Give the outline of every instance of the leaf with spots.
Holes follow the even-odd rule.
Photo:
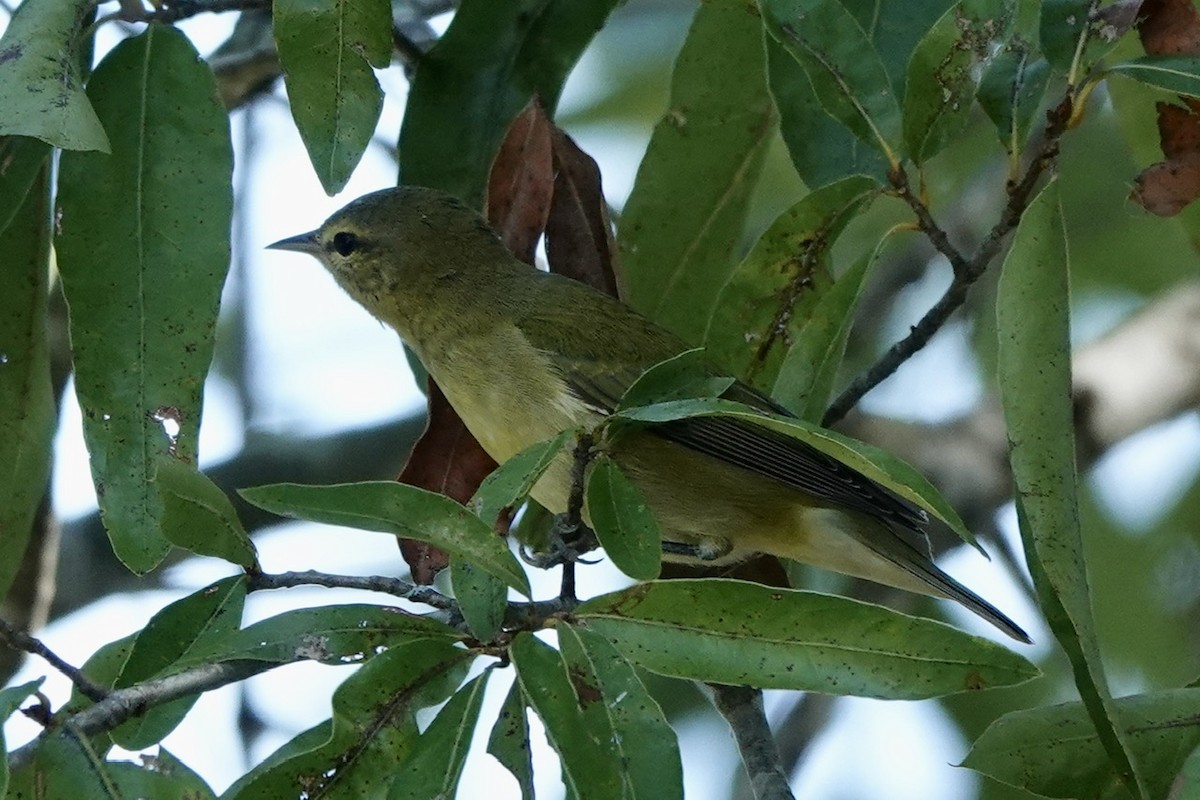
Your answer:
[[[212,73],[183,34],[170,26],[151,25],[143,34],[122,41],[100,62],[87,91],[110,136],[113,154],[65,152],[60,161],[58,264],[68,305],[76,387],[92,471],[104,523],[118,558],[137,574],[147,572],[160,562],[170,546],[161,531],[162,504],[152,480],[160,457],[196,462],[203,382],[211,362],[218,305],[229,262],[229,234],[232,211],[232,155],[227,114],[218,102]]]
[[[332,196],[343,188],[371,140],[382,109],[382,93],[372,69],[388,67],[392,51],[390,4],[385,0],[276,0],[272,7],[272,20],[280,62],[285,76],[290,108],[315,170],[325,191]]]
[[[879,183],[865,176],[852,176],[812,192],[780,215],[741,261],[721,291],[705,337],[706,352],[716,363],[765,392],[773,388],[781,365],[796,337],[822,298],[834,286],[829,266],[831,249],[846,226],[879,191]]]
[[[677,737],[666,720],[661,709],[639,677],[634,666],[603,636],[582,626],[563,624],[556,627],[560,649],[581,701],[582,715],[586,724],[597,733],[597,739],[612,748],[621,765],[626,798],[659,798],[666,800],[683,797],[683,776]]]
[[[240,627],[247,587],[246,576],[235,576],[217,582],[166,606],[155,614],[138,635],[113,687],[117,689],[126,688],[164,674],[174,663],[188,658],[190,654],[207,650]],[[179,724],[198,698],[195,694],[152,708],[112,731],[113,741],[129,750],[141,750],[159,742]]]
[[[654,672],[686,679],[731,684],[891,699],[928,698],[970,690],[1019,684],[1039,675],[1037,668],[1022,657],[986,639],[969,635],[940,622],[911,616],[855,600],[811,592],[779,589],[726,579],[695,579],[648,582],[588,600],[572,616],[577,623],[605,637],[630,661]]]
[[[415,749],[419,740],[415,712],[444,700],[462,679],[462,669],[472,657],[469,652],[442,641],[414,641],[399,643],[372,659],[339,686],[332,698],[332,721],[304,732],[278,757],[272,756],[241,779],[222,796],[228,800],[274,800],[285,797],[338,798],[383,797],[396,772]]]
[[[658,576],[661,568],[662,546],[661,530],[649,507],[644,494],[612,458],[602,454],[592,461],[586,487],[586,508],[599,542],[614,565],[627,575],[638,580],[649,580]]]

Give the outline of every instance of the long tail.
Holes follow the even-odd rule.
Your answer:
[[[1024,630],[994,606],[937,567],[930,558],[904,539],[889,530],[887,536],[865,536],[861,534],[855,537],[879,556],[891,562],[933,589],[934,593],[956,601],[1016,640],[1029,645],[1033,642]]]

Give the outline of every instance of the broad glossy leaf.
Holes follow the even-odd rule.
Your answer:
[[[1076,702],[1010,712],[993,722],[975,742],[962,765],[1043,797],[1063,798],[1119,796],[1118,778],[1082,702]],[[1200,689],[1184,688],[1123,697],[1114,701],[1127,741],[1146,778],[1150,797],[1167,797],[1188,755],[1200,744]]]
[[[386,0],[275,0],[272,6],[272,21],[280,62],[283,68],[291,110],[312,164],[327,194],[334,195],[345,185],[373,136],[382,106],[382,94],[371,67],[381,69],[389,65],[392,49],[390,2]]]
[[[0,233],[2,233],[25,203],[27,195],[51,153],[51,147],[42,141],[30,137],[10,135],[0,135]]]
[[[1088,31],[1088,11],[1092,3],[1088,0],[1044,0],[1041,4],[1040,33],[1041,50],[1050,64],[1060,71],[1068,71],[1072,66],[1082,39]]]
[[[865,143],[881,152],[889,163],[895,163],[901,148],[901,118],[899,105],[887,72],[870,38],[844,5],[836,0],[762,0],[763,21],[769,31],[804,69],[823,108]]]
[[[866,253],[817,298],[815,304],[793,337],[792,344],[781,364],[771,395],[788,407],[797,411],[801,418],[815,424],[822,418],[830,399],[867,274],[878,256],[886,238],[873,251]]]
[[[196,652],[176,663],[175,670],[197,663],[211,663],[246,659],[283,664],[306,660],[333,665],[354,664],[369,660],[387,649],[409,644],[415,639],[451,642],[463,638],[455,629],[435,620],[409,613],[400,608],[365,604],[346,604],[288,611],[253,624],[228,636],[201,652]]]
[[[593,631],[567,624],[556,626],[561,653],[582,704],[583,715],[588,725],[599,734],[600,742],[614,749],[621,764],[626,798],[650,798],[665,800],[684,797],[682,768],[677,739],[658,704],[645,687],[634,668],[607,639]]]
[[[411,753],[396,773],[387,796],[389,800],[454,800],[467,754],[478,719],[490,671],[489,669],[458,690],[416,741]]]
[[[528,632],[520,632],[511,644],[510,653],[520,687],[530,706],[544,723],[547,738],[560,757],[563,780],[569,796],[599,800],[622,800],[626,797],[624,770],[611,740],[605,740],[586,717],[586,707],[600,700],[599,692],[587,675],[572,675],[562,653],[543,643]]]
[[[902,98],[905,93],[906,68],[919,42],[940,17],[954,4],[955,0],[906,0],[902,3],[882,3],[877,0],[838,0],[853,15],[871,42],[891,81],[895,97]],[[980,2],[998,5],[1004,0],[975,0]]]
[[[257,563],[256,550],[240,521],[230,499],[210,479],[198,470],[173,458],[167,458],[159,461],[155,482],[163,505],[162,528],[164,536],[174,544],[199,555],[214,556],[249,569]]]
[[[0,118],[0,135],[30,136],[66,150],[95,150],[109,152],[110,147],[105,128],[84,92],[77,50],[83,43],[82,28],[90,19],[95,5],[90,0],[70,0],[66,2],[43,2],[21,3],[9,21],[0,42],[0,105],[5,111]]]
[[[332,725],[316,727],[302,734],[303,740],[289,748],[286,754],[255,770],[223,796],[229,800],[275,800],[286,797],[318,797],[330,800],[383,796],[396,772],[412,751],[419,738],[415,718],[416,711],[437,701],[460,680],[456,667],[471,657],[470,653],[444,642],[420,641],[398,645],[371,660],[347,679],[334,693]]]
[[[400,182],[433,187],[452,193],[476,208],[481,206],[489,167],[507,126],[535,94],[549,110],[554,108],[568,73],[613,8],[617,0],[463,0],[446,32],[422,59],[411,86],[400,135]]]
[[[650,423],[659,423],[699,416],[724,416],[746,421],[800,440],[850,466],[904,498],[911,501],[945,522],[965,541],[978,549],[979,545],[953,508],[921,473],[903,461],[880,449],[801,419],[768,414],[735,402],[711,398],[670,401],[640,408],[621,411],[616,416],[621,419]]]
[[[153,616],[137,637],[114,685],[117,689],[130,687],[138,683],[161,675],[177,662],[187,660],[190,654],[207,651],[240,627],[247,587],[245,575],[224,579],[168,605]],[[179,724],[199,697],[192,695],[150,709],[112,731],[113,741],[129,750],[141,750],[159,742]]]
[[[568,443],[574,438],[576,431],[572,429],[561,432],[553,438],[533,445],[514,455],[496,469],[484,480],[467,506],[486,523],[494,526],[502,513],[515,511],[529,494],[533,487]]]
[[[618,233],[626,302],[691,343],[700,342],[719,291],[733,270],[735,250],[741,243],[748,203],[775,128],[775,112],[766,85],[760,21],[755,5],[744,0],[717,0],[700,4],[674,67],[668,110],[655,128],[620,220]]]
[[[83,413],[84,433],[102,514],[117,556],[132,570],[141,574],[156,566],[171,546],[160,532],[162,505],[152,482],[158,459],[169,456],[196,462],[203,381],[212,358],[214,330],[221,291],[229,262],[232,157],[227,114],[217,100],[213,75],[181,31],[153,24],[144,33],[119,43],[97,68],[87,90],[110,135],[112,155],[65,152],[60,162],[58,263],[68,304],[77,393]]]
[[[479,568],[491,573],[528,596],[530,591],[527,577],[502,538],[491,527],[458,503],[443,495],[391,481],[379,481],[325,486],[309,486],[294,484],[277,484],[241,490],[240,494],[249,502],[266,510],[289,517],[388,533],[407,538],[428,542],[466,559]]]
[[[764,31],[770,90],[780,117],[780,132],[798,175],[807,186],[814,189],[852,175],[869,175],[882,180],[889,166],[877,149],[863,142],[842,124],[824,111],[803,67],[774,37]]]
[[[0,597],[4,597],[21,564],[30,539],[37,509],[48,489],[51,447],[56,423],[56,413],[51,384],[47,324],[51,211],[49,163],[45,153],[22,151],[11,152],[11,156],[32,159],[38,176],[6,227],[0,219],[0,245],[4,266],[4,290],[0,292]],[[5,186],[0,181],[0,199]],[[21,169],[23,165],[13,164],[10,168]]]
[[[1040,605],[1050,627],[1072,662],[1076,685],[1111,759],[1129,787],[1140,783],[1106,683],[1097,643],[1080,528],[1070,362],[1068,254],[1056,183],[1051,183],[1037,195],[1023,216],[1002,271],[997,302],[1000,392],[1007,426],[1020,529]]]
[[[461,613],[474,637],[483,642],[492,640],[501,629],[507,608],[507,586],[504,581],[478,568],[460,557],[454,557],[451,562],[451,585]]]
[[[1039,675],[1038,669],[1023,658],[990,641],[964,633],[941,622],[909,616],[882,607],[840,597],[721,579],[648,582],[586,601],[571,617],[575,623],[607,637],[628,659],[653,672],[683,678],[720,683],[894,699],[915,699],[1021,683]]]
[[[879,183],[865,176],[853,176],[811,192],[777,218],[738,265],[721,291],[704,339],[710,358],[765,392],[774,385],[782,362],[798,330],[806,323],[822,294],[831,288],[830,251],[844,228],[879,188]]]
[[[488,740],[487,751],[497,759],[515,778],[521,790],[523,800],[534,800],[533,770],[529,728],[525,702],[519,681],[514,681],[503,703]]]
[[[1108,73],[1123,75],[1145,84],[1178,94],[1194,97],[1200,97],[1200,58],[1180,56],[1145,56],[1136,60],[1114,65],[1108,68]]]
[[[918,44],[908,65],[903,108],[904,136],[908,154],[919,165],[937,153],[966,129],[979,76],[979,64],[990,54],[994,38],[1000,36],[1009,24],[998,8],[975,2],[958,2],[939,19]]]
[[[586,487],[586,508],[593,528],[602,547],[615,566],[627,575],[638,580],[648,580],[658,577],[661,568],[662,548],[661,530],[650,509],[643,493],[612,458],[601,454],[591,464]]]

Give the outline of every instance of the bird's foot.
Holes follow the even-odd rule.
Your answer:
[[[545,550],[534,551],[523,545],[519,550],[523,562],[540,569],[547,569],[567,563],[578,563],[589,564],[597,562],[582,558],[582,556],[598,547],[598,541],[593,531],[582,523],[572,524],[565,514],[558,514],[555,518],[548,537],[548,544]]]
[[[720,560],[732,550],[732,544],[724,539],[703,539],[696,542],[686,543],[667,541],[662,542],[662,550],[664,555],[673,560],[688,561],[696,561],[708,563]]]

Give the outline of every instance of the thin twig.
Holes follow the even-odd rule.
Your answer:
[[[733,733],[746,770],[755,800],[795,800],[788,784],[788,777],[784,770],[764,712],[761,691],[750,687],[711,684],[714,705],[728,723]]]
[[[99,702],[109,695],[108,691],[91,680],[78,668],[70,664],[52,651],[38,639],[12,627],[4,619],[0,618],[0,639],[14,649],[39,656],[55,669],[68,678],[79,691],[94,702]]]
[[[562,528],[564,541],[567,535],[573,534],[577,535],[583,526],[582,515],[584,492],[587,468],[594,455],[594,436],[589,430],[578,434],[574,448],[571,476],[571,486],[564,523]],[[562,565],[562,577],[559,598],[567,603],[576,599],[575,564],[573,560],[567,558]]]
[[[948,259],[955,275],[946,292],[904,338],[891,347],[876,363],[852,382],[828,408],[821,423],[827,427],[836,424],[872,389],[895,372],[904,362],[922,348],[964,302],[970,288],[983,274],[1000,249],[1005,238],[1016,228],[1042,177],[1054,167],[1059,150],[1059,142],[1069,123],[1073,98],[1069,95],[1047,113],[1047,121],[1042,142],[1021,179],[1007,187],[1008,200],[998,220],[970,259],[966,259],[932,218],[927,206],[911,189],[904,169],[891,170],[888,177],[897,193],[916,214],[919,227],[939,252]]]
[[[128,688],[113,691],[93,705],[56,723],[56,727],[68,725],[81,736],[88,736],[114,729],[122,723],[155,707],[179,698],[197,694],[243,680],[278,666],[270,661],[245,660],[202,665],[171,676],[144,682]],[[19,769],[32,758],[41,739],[43,735],[9,755],[9,766],[11,770]]]
[[[345,588],[385,593],[414,602],[421,603],[445,611],[457,611],[458,607],[455,601],[430,586],[420,585],[398,578],[383,576],[359,576],[337,575],[310,570],[273,574],[257,573],[249,576],[249,587],[250,591],[289,588],[314,585],[330,588]]]

